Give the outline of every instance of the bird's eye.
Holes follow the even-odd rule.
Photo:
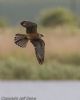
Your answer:
[[[23,26],[26,26],[26,23],[23,23]]]
[[[27,24],[23,21],[22,23],[21,21],[21,25],[25,27],[26,25]]]

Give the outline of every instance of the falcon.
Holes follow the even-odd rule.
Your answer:
[[[28,41],[30,41],[34,47],[35,48],[35,52],[37,60],[38,60],[39,64],[43,64],[44,60],[45,48],[45,44],[43,40],[41,39],[43,36],[43,35],[37,32],[37,24],[33,22],[27,21],[23,21],[20,23],[25,29],[26,27],[26,34],[19,34],[19,33],[15,35],[14,41],[16,45],[17,45],[23,48],[27,46]]]

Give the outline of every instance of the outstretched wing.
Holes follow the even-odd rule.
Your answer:
[[[28,40],[26,36],[27,35],[21,34],[16,34],[14,40],[15,44],[23,48],[26,47]]]
[[[43,40],[41,39],[33,39],[35,40],[31,40],[31,42],[35,48],[35,51],[37,59],[39,63],[39,64],[43,64],[44,60],[45,48],[45,44]]]

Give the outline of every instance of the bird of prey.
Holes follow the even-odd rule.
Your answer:
[[[20,24],[24,27],[26,28],[26,33],[28,34],[19,34],[19,33],[15,35],[14,41],[16,45],[17,45],[23,48],[26,47],[26,46],[29,40],[31,43],[32,43],[35,49],[35,53],[38,61],[40,63],[38,64],[43,64],[44,60],[45,48],[45,44],[43,40],[41,39],[43,36],[43,35],[37,32],[37,24],[29,21],[22,21]]]

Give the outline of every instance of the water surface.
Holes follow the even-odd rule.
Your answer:
[[[28,99],[29,97],[33,97],[33,98],[36,97],[36,100],[80,100],[80,82],[78,81],[0,81],[0,100],[1,100],[1,97],[19,97],[17,98],[22,97],[26,97],[27,99],[23,99],[26,100],[31,100],[29,99]],[[32,100],[34,99],[31,99]]]

